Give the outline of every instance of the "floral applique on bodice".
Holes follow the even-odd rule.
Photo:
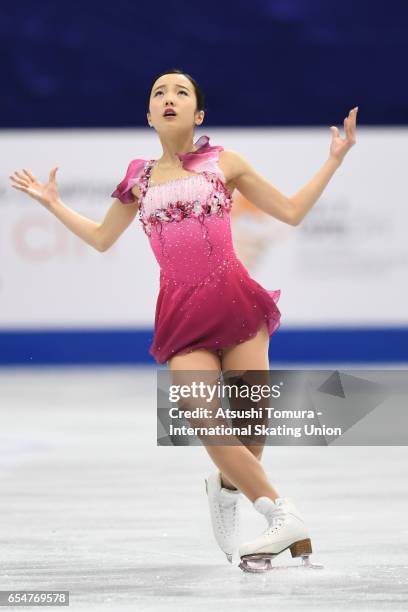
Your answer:
[[[216,214],[221,218],[226,210],[231,210],[232,204],[232,197],[218,173],[205,171],[186,177],[149,186],[149,180],[154,160],[150,160],[141,181],[141,191],[139,216],[146,234],[150,236],[152,230],[156,226],[160,226],[162,222],[177,222],[189,217],[195,217],[202,222],[207,215]]]

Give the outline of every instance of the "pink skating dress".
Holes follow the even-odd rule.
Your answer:
[[[153,342],[148,350],[157,362],[163,364],[174,355],[188,353],[203,347],[220,354],[220,349],[238,344],[254,336],[266,321],[269,336],[279,328],[281,314],[277,306],[281,291],[265,289],[251,277],[243,263],[238,259],[233,246],[230,221],[232,197],[226,186],[224,174],[218,164],[219,153],[224,148],[220,146],[210,146],[208,136],[202,136],[194,144],[196,151],[178,155],[184,169],[195,174],[177,179],[149,185],[150,172],[156,160],[136,159],[130,162],[125,177],[111,195],[125,204],[135,201],[131,189],[137,183],[140,193],[138,217],[160,267],[160,288],[156,305]]]

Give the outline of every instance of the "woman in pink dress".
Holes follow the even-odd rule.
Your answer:
[[[157,301],[153,342],[149,350],[158,363],[180,364],[184,366],[200,366],[198,350],[203,348],[221,358],[226,349],[256,336],[262,327],[264,337],[270,336],[279,327],[280,313],[276,304],[280,294],[279,290],[266,291],[251,277],[235,253],[232,240],[230,221],[232,195],[219,162],[223,146],[210,146],[208,136],[203,136],[194,144],[195,150],[184,154],[176,154],[181,161],[181,168],[189,172],[186,176],[168,180],[152,180],[161,164],[154,160],[135,159],[130,163],[125,177],[112,194],[124,204],[131,204],[137,195],[139,218],[160,267],[160,291]],[[171,358],[195,352],[189,361]],[[169,106],[168,121],[175,120],[174,110]]]
[[[266,289],[253,279],[235,253],[231,235],[230,214],[234,189],[265,212],[284,223],[298,225],[317,200],[347,152],[355,142],[356,106],[344,121],[345,139],[341,138],[337,128],[332,125],[332,140],[328,159],[310,182],[293,197],[287,197],[254,170],[242,156],[217,144],[213,146],[206,134],[193,143],[194,128],[204,122],[204,95],[198,84],[191,76],[177,69],[164,72],[154,79],[149,95],[148,123],[158,134],[164,152],[159,159],[135,159],[130,162],[124,177],[112,194],[115,200],[102,223],[96,223],[78,214],[62,203],[56,185],[56,168],[52,168],[48,184],[41,184],[29,169],[12,175],[13,186],[38,200],[78,236],[100,251],[107,251],[137,215],[160,267],[160,289],[156,306],[153,342],[149,351],[159,364],[167,363],[173,374],[186,371],[237,372],[269,370],[268,350],[269,338],[279,327],[281,314],[277,305],[280,289]],[[269,481],[261,464],[262,446],[236,440],[236,444],[204,446],[218,469],[205,480],[215,538],[230,562],[237,548],[239,524],[238,509],[240,494],[246,495],[267,520],[268,528],[260,537],[239,546],[240,567],[250,572],[270,569],[270,559],[289,547],[293,557],[302,557],[306,562],[311,551],[310,537],[304,521],[290,498],[281,497]]]

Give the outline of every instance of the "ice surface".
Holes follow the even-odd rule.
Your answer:
[[[115,610],[121,611],[182,611],[315,610],[408,610],[407,447],[266,447],[262,461],[278,493],[293,497],[308,523],[314,550],[311,560],[325,565],[323,570],[286,570],[262,575],[244,574],[235,564],[231,566],[213,541],[203,479],[213,467],[204,447],[156,447],[156,369],[145,368],[102,368],[11,369],[0,371],[0,474],[1,500],[0,590],[25,589],[69,590],[71,611]],[[243,539],[257,535],[266,524],[245,497],[242,507]],[[287,551],[277,558],[275,563],[295,563]]]

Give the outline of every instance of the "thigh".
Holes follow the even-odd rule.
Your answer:
[[[269,385],[269,358],[268,354],[269,344],[269,335],[267,325],[263,324],[256,335],[241,343],[221,350],[221,359],[222,369],[225,373],[225,378],[239,381],[241,375],[246,384],[253,385],[256,389],[260,386]],[[256,425],[267,425],[267,413],[263,408],[269,404],[268,400],[261,399],[255,403],[246,399],[235,399],[231,396],[229,404],[232,410],[244,410],[253,407],[259,410],[260,417],[240,418],[232,419],[232,426],[245,427],[251,424],[253,429]],[[242,443],[260,460],[265,442],[265,436],[257,436],[253,438],[239,437]]]
[[[215,385],[219,379],[221,374],[221,362],[220,357],[215,352],[205,349],[198,349],[189,353],[181,354],[177,354],[170,358],[167,362],[170,372],[170,376],[172,383],[180,386],[185,385],[189,387],[194,384]],[[204,398],[196,398],[195,400],[191,397],[188,401],[184,402],[185,406],[188,403],[192,408],[195,403],[198,407],[200,402],[204,402]]]
[[[210,387],[219,383],[221,375],[221,362],[220,357],[216,352],[205,349],[199,349],[185,354],[177,354],[170,358],[167,362],[170,372],[171,383],[180,387],[191,388],[194,383],[198,385],[202,384]],[[221,405],[220,401],[215,393],[212,399],[205,395],[196,397],[188,394],[178,401],[178,407],[182,410],[193,410],[197,408],[204,408],[208,411],[205,416],[200,416],[185,418],[192,427],[214,427],[218,425],[225,424],[225,420],[219,417],[215,418],[215,413]],[[221,445],[223,437],[215,437],[199,436],[205,446],[214,444]]]
[[[255,336],[233,346],[221,349],[221,358],[222,368],[224,371],[231,370],[241,371],[250,370],[269,370],[269,358],[268,354],[269,344],[269,335],[266,323],[264,323]]]
[[[173,371],[178,370],[212,370],[221,371],[221,362],[220,357],[217,353],[204,349],[198,349],[190,353],[182,354],[176,354],[167,361],[168,368]]]

